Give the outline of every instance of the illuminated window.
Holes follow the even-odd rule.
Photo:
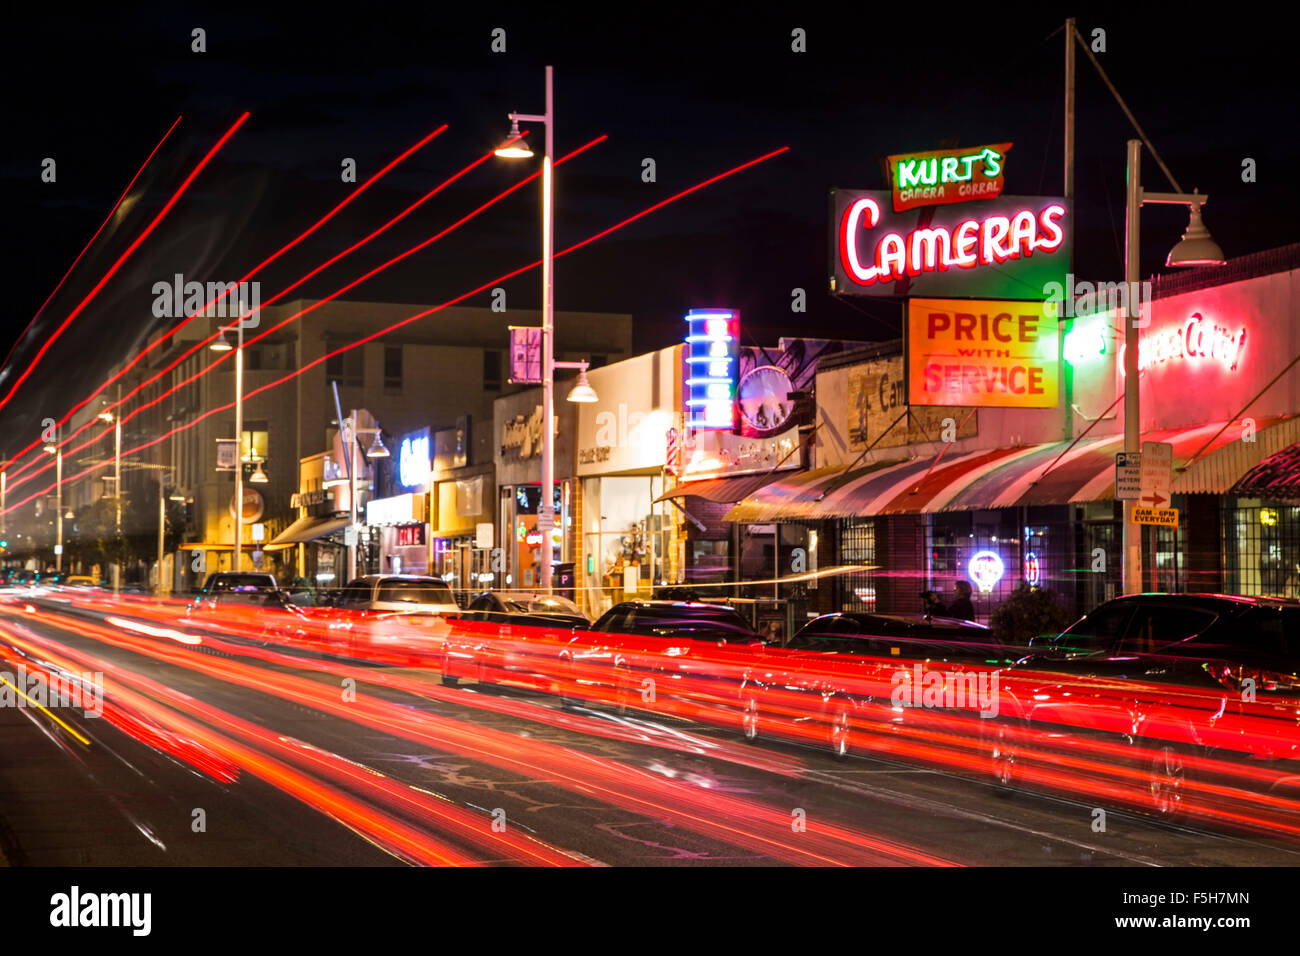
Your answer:
[[[266,422],[248,422],[243,432],[242,455],[244,462],[259,460],[266,461],[269,456],[269,434]]]

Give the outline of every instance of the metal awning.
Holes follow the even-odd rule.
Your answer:
[[[296,520],[264,547],[266,551],[282,550],[297,544],[317,539],[343,530],[349,523],[348,517],[334,518],[325,518],[308,516]]]
[[[925,457],[903,462],[880,463],[845,474],[843,468],[824,468],[772,483],[749,495],[728,513],[724,520],[745,523],[970,510],[1106,501],[1114,497],[1114,455],[1125,447],[1122,434],[1008,448],[976,450],[947,457]],[[1142,438],[1174,445],[1173,493],[1227,493],[1260,461],[1300,441],[1300,416],[1255,418],[1249,431],[1244,420],[1144,433]],[[1295,496],[1300,498],[1300,480],[1297,476]],[[1296,470],[1300,472],[1300,452],[1296,453]]]
[[[1245,497],[1291,501],[1300,500],[1300,442],[1289,446],[1264,459],[1231,487],[1230,493]]]
[[[699,497],[715,503],[732,503],[742,500],[780,477],[782,473],[764,472],[756,474],[681,482],[674,488],[656,498],[653,502],[657,503],[670,499],[690,496]]]

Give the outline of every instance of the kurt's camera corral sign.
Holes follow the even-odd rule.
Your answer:
[[[831,190],[831,291],[835,294],[904,297],[910,300],[904,327],[908,405],[957,407],[986,406],[1044,408],[1057,406],[1060,356],[1056,309],[1044,304],[1049,288],[1062,288],[1069,271],[1069,205],[1060,197],[1002,195],[1008,143],[896,155],[886,159],[891,190]]]

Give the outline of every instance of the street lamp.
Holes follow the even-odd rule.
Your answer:
[[[243,322],[242,318],[234,324],[237,330],[236,365],[235,427],[236,453],[235,479],[234,550],[232,561],[232,570],[239,571],[242,567],[243,462],[242,457],[243,434],[242,405],[243,355]],[[218,339],[211,344],[210,350],[222,352],[230,351],[232,347],[226,336],[229,327],[222,327]]]
[[[545,146],[542,182],[542,326],[541,335],[543,406],[541,500],[543,504],[538,511],[538,527],[547,553],[541,569],[541,588],[547,593],[551,592],[553,554],[551,532],[553,524],[554,448],[552,429],[553,415],[554,365],[553,234],[553,183],[552,174],[554,119],[553,100],[553,68],[548,65],[545,69],[545,112],[541,115],[510,112],[512,143],[506,142],[495,154],[505,158],[527,158],[533,152],[519,139],[518,121],[539,122],[545,125]]]
[[[44,451],[56,456],[56,541],[55,545],[56,571],[62,571],[63,531],[62,484],[62,453],[55,443],[44,445]]]
[[[121,416],[115,416],[106,409],[97,416],[99,420],[114,424],[114,488],[115,510],[115,530],[119,538],[121,533],[121,520],[122,516],[120,487],[121,479]],[[113,586],[115,595],[120,593],[121,569],[121,560],[114,562],[113,571]],[[120,402],[120,385],[118,390]]]
[[[357,410],[353,409],[350,417],[342,422],[344,442],[347,448],[350,491],[349,495],[350,509],[348,557],[348,582],[356,579],[357,547],[359,534],[357,500],[357,468],[355,456],[358,435],[373,434],[374,439],[365,454],[368,459],[389,457],[390,453],[383,444],[380,435],[381,429],[377,427],[357,427]]]
[[[1201,208],[1210,197],[1199,193],[1149,193],[1141,188],[1141,140],[1128,140],[1127,145],[1126,255],[1125,355],[1124,360],[1124,445],[1126,454],[1135,454],[1141,451],[1140,394],[1138,359],[1138,330],[1150,321],[1142,317],[1139,284],[1140,262],[1140,208],[1145,203],[1185,205],[1190,209],[1189,226],[1183,238],[1169,254],[1165,265],[1173,267],[1221,264],[1226,260],[1202,222]],[[1124,593],[1133,593],[1143,587],[1141,528],[1133,521],[1136,501],[1126,500],[1124,504],[1122,587]]]

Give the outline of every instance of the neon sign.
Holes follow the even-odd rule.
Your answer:
[[[421,432],[404,437],[400,444],[398,458],[399,483],[406,488],[417,488],[427,484],[430,472],[430,440],[429,433],[426,429]]]
[[[996,145],[895,155],[887,157],[893,191],[893,209],[898,212],[921,206],[986,199],[998,196],[1003,190],[1005,157],[1012,144],[1005,143]]]
[[[1077,325],[1065,334],[1062,346],[1064,359],[1072,365],[1084,364],[1095,358],[1106,354],[1107,326],[1103,323],[1094,323],[1087,325]]]
[[[1138,359],[1138,371],[1176,359],[1196,360],[1210,359],[1218,362],[1225,371],[1233,372],[1237,370],[1248,332],[1244,326],[1237,331],[1215,324],[1197,312],[1183,325],[1153,333],[1143,337],[1139,342]],[[1124,375],[1124,349],[1122,348],[1119,362],[1120,374]]]
[[[1005,569],[1003,561],[996,552],[985,550],[978,552],[972,556],[968,564],[968,574],[970,578],[978,587],[981,593],[990,593],[999,580],[1003,577]]]
[[[1026,554],[1023,561],[1024,578],[1027,585],[1031,588],[1037,588],[1041,582],[1041,562],[1039,557],[1036,553],[1031,551]]]
[[[737,413],[735,404],[739,354],[738,313],[733,310],[705,309],[690,311],[685,317],[688,324],[687,349],[688,376],[685,383],[687,387],[687,425],[697,429],[733,429]]]
[[[1054,203],[1046,205],[1037,214],[1027,209],[1018,210],[1012,216],[992,215],[980,220],[968,218],[952,229],[945,226],[913,230],[905,236],[896,231],[886,232],[878,237],[870,258],[865,263],[860,253],[861,233],[875,228],[881,221],[880,205],[873,198],[863,197],[851,203],[842,216],[839,228],[840,258],[849,279],[861,286],[892,282],[927,272],[942,272],[954,267],[964,269],[995,265],[1032,255],[1034,251],[1053,252],[1061,248],[1065,235],[1060,223],[1065,214],[1064,206]]]

